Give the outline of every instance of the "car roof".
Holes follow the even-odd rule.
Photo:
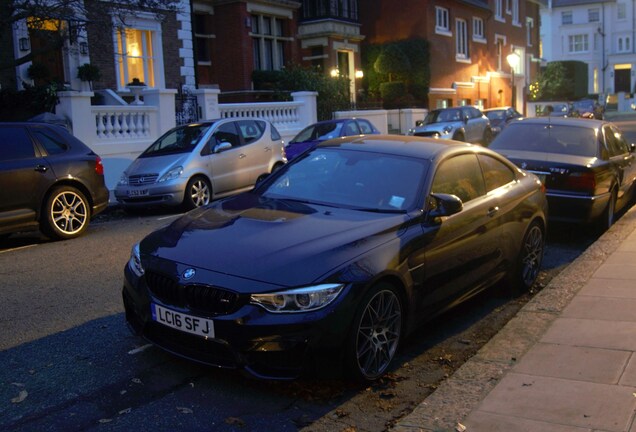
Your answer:
[[[482,112],[502,111],[512,108],[511,106],[505,106],[501,107],[496,107],[485,109],[482,110]]]
[[[467,149],[490,152],[490,151],[480,146],[467,143],[431,138],[402,135],[366,135],[364,136],[351,136],[328,140],[317,145],[320,147],[339,147],[345,149],[359,150],[403,156],[431,160],[448,153],[460,152]]]
[[[602,120],[591,119],[575,118],[546,117],[545,117],[533,117],[529,118],[523,118],[515,120],[514,123],[519,123],[540,124],[547,125],[549,124],[554,125],[575,126],[597,128],[605,124],[609,124],[610,122]]]

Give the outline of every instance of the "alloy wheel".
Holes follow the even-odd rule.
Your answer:
[[[543,232],[539,226],[535,224],[531,227],[526,236],[522,245],[521,268],[521,276],[523,284],[529,289],[538,277],[542,261],[544,245]]]
[[[209,203],[210,199],[210,190],[207,184],[204,180],[198,179],[191,184],[190,192],[191,200],[195,207],[200,207]]]
[[[67,190],[57,195],[53,200],[51,207],[51,219],[59,231],[67,235],[75,234],[82,230],[88,219],[88,211],[86,208],[86,204],[82,198],[73,191]]]
[[[359,372],[367,379],[375,379],[385,372],[394,356],[397,349],[401,331],[402,312],[400,302],[395,293],[390,290],[382,290],[373,296],[364,309],[357,332],[356,343],[356,355]]]

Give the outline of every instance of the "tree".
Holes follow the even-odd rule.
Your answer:
[[[36,56],[62,48],[67,40],[74,41],[83,30],[91,26],[112,28],[116,24],[126,25],[126,18],[138,11],[150,11],[155,13],[157,19],[162,20],[164,12],[177,10],[181,2],[177,0],[120,0],[111,3],[99,0],[0,0],[0,47],[9,47],[12,36],[12,30],[17,24],[26,22],[30,33],[38,32],[41,44],[16,59],[11,55],[0,55],[0,71],[11,70],[18,66],[32,61]]]
[[[560,62],[550,62],[538,78],[537,82],[531,86],[538,87],[536,94],[536,98],[540,100],[552,100],[571,99],[574,94],[574,85],[573,80],[568,77],[566,67]]]

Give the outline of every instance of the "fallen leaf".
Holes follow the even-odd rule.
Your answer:
[[[132,408],[126,408],[128,409],[120,410],[118,414],[120,415],[125,414],[129,414],[132,410]]]
[[[11,399],[11,402],[14,403],[20,403],[24,401],[27,397],[28,396],[28,392],[26,390],[22,390],[18,393],[20,394],[16,397]]]
[[[234,417],[229,417],[225,419],[225,423],[229,425],[235,425],[241,427],[245,426],[245,423],[242,419]]]
[[[456,431],[457,432],[465,432],[467,427],[460,423],[458,423],[455,429]]]
[[[101,419],[100,418],[99,423],[105,424],[103,423],[108,423],[112,422],[112,419]]]
[[[185,414],[192,414],[193,412],[193,410],[189,408],[185,407],[177,407],[177,409],[180,413]]]
[[[138,384],[142,384],[142,383],[141,379],[137,378],[133,378],[132,381],[134,383]]]

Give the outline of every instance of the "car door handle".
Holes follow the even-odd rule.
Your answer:
[[[246,157],[246,155],[242,153],[240,154],[239,155],[239,159],[242,159]]]
[[[499,207],[497,206],[496,206],[489,209],[487,214],[489,217],[493,217],[499,211]]]
[[[267,146],[264,148],[265,152],[271,152],[271,147]]]
[[[48,168],[46,166],[42,165],[37,165],[34,169],[35,171],[43,173],[46,172]]]

